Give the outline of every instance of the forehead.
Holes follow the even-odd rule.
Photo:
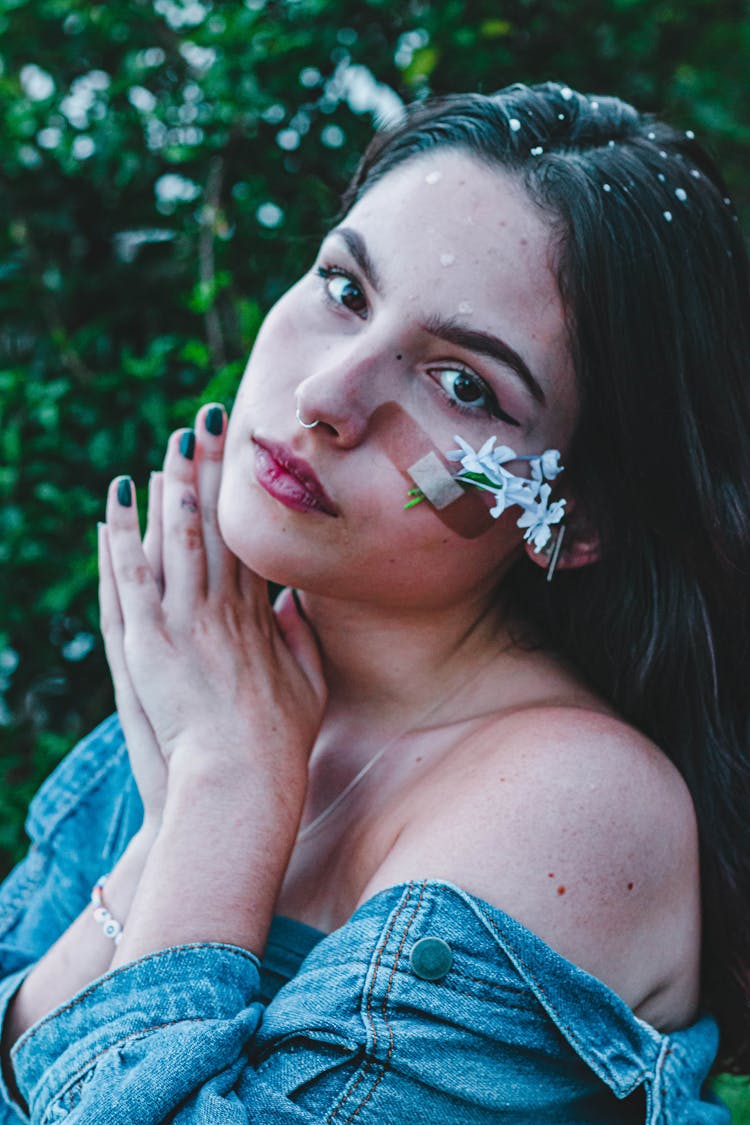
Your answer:
[[[552,267],[550,221],[528,197],[517,179],[503,170],[491,168],[464,152],[445,150],[417,156],[390,172],[368,190],[350,212],[346,224],[360,224],[385,244],[399,243],[399,265],[409,250],[425,253],[430,246],[440,250],[440,261],[445,270],[460,264],[477,271],[477,279],[486,288],[503,281],[505,268],[523,266],[523,273],[515,278],[520,289],[527,280],[536,290],[557,298],[557,286]],[[434,254],[424,259],[427,267],[435,265]],[[451,246],[453,257],[449,262],[445,248]]]
[[[520,352],[553,390],[563,368],[569,365],[565,318],[555,273],[553,236],[549,217],[529,199],[518,179],[503,170],[491,168],[462,151],[444,150],[413,158],[384,176],[354,206],[342,224],[356,229],[364,238],[387,297],[391,294],[424,317],[434,312],[481,330],[498,333]]]

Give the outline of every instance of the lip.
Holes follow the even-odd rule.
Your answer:
[[[317,511],[336,518],[339,514],[338,509],[326,492],[310,465],[295,454],[288,445],[253,436],[256,461],[256,475],[259,483],[269,494],[291,509],[304,512]]]

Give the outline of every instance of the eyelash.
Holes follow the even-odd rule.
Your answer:
[[[346,271],[338,267],[321,265],[316,268],[316,273],[318,277],[322,279],[324,283],[329,281],[335,277],[339,277],[347,281],[357,288],[364,298],[364,291],[355,278]],[[326,302],[332,307],[336,309],[347,308],[347,306],[336,300],[331,296],[328,286],[324,284],[323,289]],[[351,309],[348,310],[361,318],[361,314]]]
[[[472,379],[477,386],[486,397],[487,401],[484,411],[489,415],[497,418],[514,427],[519,427],[520,423],[502,410],[495,395],[485,383],[473,371],[458,364],[454,364],[448,367],[433,369],[442,372],[456,372]],[[447,391],[444,391],[445,401],[452,407],[464,415],[475,415],[480,412],[480,407],[464,404],[457,400],[450,397]]]
[[[473,380],[486,398],[485,413],[515,427],[519,427],[520,423],[502,410],[495,395],[485,382],[470,369],[459,364],[433,369],[442,372],[455,371]],[[324,282],[323,289],[326,303],[335,309],[345,309],[364,320],[363,315],[331,297],[327,282],[336,277],[342,278],[352,284],[365,297],[364,291],[354,276],[339,267],[324,265],[319,265],[314,272]],[[464,415],[476,415],[480,412],[479,408],[464,404],[453,398],[440,386],[444,401],[451,407]]]

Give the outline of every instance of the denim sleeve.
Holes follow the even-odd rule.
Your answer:
[[[254,956],[239,948],[215,943],[173,947],[114,970],[29,1030],[13,1050],[15,1071],[34,1123],[66,1121],[66,1125],[150,1125],[174,1120],[182,1125],[220,1125],[253,1122],[286,1124],[319,1121],[249,1069],[248,1048],[261,1022],[264,1007],[258,1002],[259,964]]]
[[[76,746],[41,787],[31,804],[25,827],[31,843],[28,853],[0,886],[0,1028],[3,1022],[9,1002],[29,971],[78,915],[87,903],[94,880],[114,864],[142,819],[142,807],[131,774],[123,735],[116,716],[111,716]],[[0,1125],[23,1119],[11,1099],[4,1080],[0,1076]]]

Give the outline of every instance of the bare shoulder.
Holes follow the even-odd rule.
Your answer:
[[[635,1008],[651,1004],[643,1018],[656,1017],[663,1024],[682,1022],[696,999],[700,933],[697,835],[693,804],[678,770],[651,741],[618,719],[590,708],[556,706],[530,708],[493,719],[455,750],[447,767],[420,791],[394,845],[367,889],[368,895],[383,886],[414,878],[448,879],[510,914],[570,960],[602,979]],[[672,997],[661,1016],[657,1010],[666,991]]]

